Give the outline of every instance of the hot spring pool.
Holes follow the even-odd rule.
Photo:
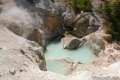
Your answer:
[[[47,67],[48,70],[53,72],[63,74],[67,74],[69,71],[70,67],[70,65],[71,67],[74,62],[79,63],[90,63],[95,57],[94,53],[93,55],[93,50],[91,49],[89,45],[85,44],[87,45],[84,45],[80,48],[76,50],[71,50],[63,49],[62,43],[52,43],[48,45],[47,50],[45,54],[46,61]]]

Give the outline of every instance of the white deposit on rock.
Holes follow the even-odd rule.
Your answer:
[[[63,48],[66,49],[70,49],[70,50],[79,48],[81,41],[77,38],[73,36],[67,36],[62,39]]]
[[[37,80],[37,77],[35,77],[40,71],[41,70],[46,70],[45,63],[44,54],[43,56],[42,51],[38,50],[40,49],[36,50],[33,48],[38,47],[40,47],[34,43],[35,46],[31,45],[30,42],[31,41],[25,40],[25,39],[18,36],[14,34],[6,28],[1,26],[0,27],[0,80],[28,80],[36,78]]]

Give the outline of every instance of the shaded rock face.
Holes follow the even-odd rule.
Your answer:
[[[54,1],[56,4],[61,6],[64,7],[65,11],[64,9],[63,14],[65,26],[66,31],[67,31],[74,35],[75,36],[80,38],[89,34],[97,31],[99,28],[101,24],[100,20],[98,16],[94,10],[90,12],[82,12],[79,14],[75,14],[75,13],[72,7],[71,8],[70,0],[54,0]],[[91,3],[92,3],[96,2],[92,0]]]
[[[63,38],[62,41],[63,47],[64,49],[68,49],[73,50],[79,48],[81,43],[82,43],[78,38],[71,36],[67,36]]]
[[[45,29],[49,30],[47,31],[53,33],[58,30],[55,30],[59,28],[60,30],[62,27],[63,26],[59,23],[62,23],[62,21],[59,11],[57,10],[55,5],[49,0],[33,0],[34,3],[30,3],[29,0],[16,0],[16,3],[18,6],[26,9],[27,8],[27,9],[31,15],[35,18],[34,25],[36,25],[37,27],[37,23],[38,24],[42,26],[38,26],[39,27],[44,30]],[[27,2],[30,6],[31,7],[25,6],[27,7],[24,7],[26,4]],[[40,19],[39,20],[39,21],[36,20]]]
[[[70,27],[74,30],[70,31],[70,32],[77,37],[81,38],[82,37],[87,35],[98,30],[100,25],[99,26],[99,22],[96,20],[95,16],[94,16],[90,13],[88,13],[84,12],[80,14],[75,17],[73,23],[72,21],[72,26]]]
[[[52,6],[54,6],[50,0],[15,0],[15,1],[18,7],[19,6],[26,8],[31,8],[35,7],[40,8],[46,10],[51,10],[55,7]]]
[[[18,35],[23,36],[23,37],[37,42],[44,47],[46,46],[47,41],[51,40],[57,37],[62,34],[63,34],[64,30],[62,23],[62,19],[59,15],[55,8],[53,8],[54,5],[48,0],[16,0],[14,1],[10,1],[4,2],[3,0],[4,4],[1,6],[3,6],[3,10],[0,16],[1,18],[0,20],[3,25],[8,27],[11,30]],[[12,2],[15,4],[11,4],[12,6],[11,8],[9,2],[12,3]],[[4,8],[5,5],[7,5],[5,9]],[[34,38],[33,36],[34,34]],[[21,16],[18,16],[19,15]]]

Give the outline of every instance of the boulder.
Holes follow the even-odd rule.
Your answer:
[[[73,36],[67,36],[62,39],[63,48],[66,49],[70,49],[71,50],[79,48],[82,43],[79,39]]]
[[[95,16],[91,13],[86,12],[82,12],[76,16],[72,22],[70,26],[72,27],[69,27],[73,29],[69,32],[75,36],[80,38],[94,32],[98,30],[100,25],[99,26],[99,21],[98,21],[96,16]]]

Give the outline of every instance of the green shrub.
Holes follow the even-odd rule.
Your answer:
[[[107,21],[108,19],[109,24],[112,24],[109,26],[105,26],[107,27],[106,30],[107,33],[111,34],[114,39],[119,40],[120,40],[120,1],[118,0],[112,0],[104,3],[106,4],[103,6],[103,10],[108,18]]]
[[[91,11],[92,6],[90,0],[71,0],[71,4],[73,9],[75,12],[76,13],[80,13],[80,11],[84,11],[87,12]]]

